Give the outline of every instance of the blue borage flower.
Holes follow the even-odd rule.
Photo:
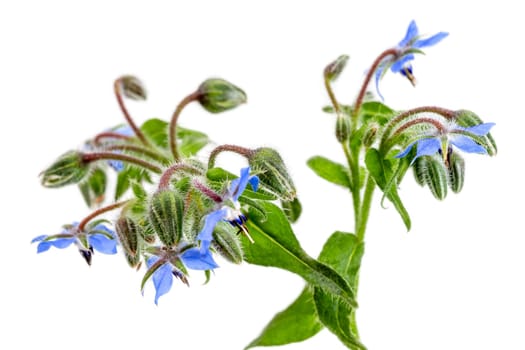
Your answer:
[[[176,267],[178,261],[182,262],[185,267],[194,270],[212,270],[218,266],[214,260],[210,251],[201,252],[201,249],[194,247],[188,249],[182,244],[175,249],[160,249],[158,255],[153,255],[148,258],[146,262],[148,269],[154,269],[152,276],[153,281],[156,292],[155,297],[155,304],[158,305],[158,299],[163,295],[169,292],[172,286],[174,276],[180,279],[186,284],[188,284],[185,274],[180,269]]]
[[[418,28],[414,20],[413,19],[410,23],[405,36],[398,44],[395,48],[398,52],[394,55],[386,58],[379,66],[375,74],[376,89],[381,99],[384,99],[379,90],[379,81],[389,68],[395,73],[400,73],[404,76],[409,79],[412,84],[415,84],[415,80],[410,62],[415,58],[414,54],[423,52],[419,49],[435,45],[443,39],[448,36],[448,32],[440,32],[426,39],[421,39]]]
[[[453,123],[441,131],[427,133],[422,135],[420,139],[411,143],[401,152],[394,157],[399,158],[404,157],[410,152],[414,145],[417,145],[417,151],[415,157],[412,159],[411,164],[419,157],[427,155],[433,155],[437,153],[441,153],[446,165],[449,148],[449,143],[454,146],[463,151],[469,153],[487,154],[487,150],[482,146],[472,139],[471,135],[480,136],[486,136],[495,123],[484,123],[469,127],[460,127]]]
[[[246,188],[247,184],[249,183],[254,191],[257,191],[259,183],[259,179],[256,175],[250,176],[250,167],[246,167],[241,169],[239,178],[234,179],[231,183],[226,193],[221,199],[220,206],[217,210],[213,211],[205,217],[204,227],[198,235],[197,238],[201,243],[201,252],[204,252],[208,250],[213,238],[212,235],[214,229],[218,222],[224,220],[228,222],[233,226],[239,228],[253,244],[253,241],[248,232],[245,226],[247,218],[240,210],[239,198]]]
[[[105,254],[117,254],[117,248],[116,250],[117,241],[115,237],[115,232],[108,228],[102,224],[97,224],[82,231],[78,229],[78,221],[70,225],[64,225],[64,229],[61,233],[54,235],[41,235],[34,238],[31,243],[39,242],[37,248],[37,253],[41,253],[46,251],[53,247],[60,249],[68,248],[72,243],[77,246],[81,254],[90,266],[92,255],[95,250]]]

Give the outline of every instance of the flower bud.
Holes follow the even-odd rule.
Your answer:
[[[212,113],[218,113],[232,109],[244,103],[246,103],[247,99],[245,92],[238,87],[225,80],[216,78],[214,79],[209,79],[205,81],[199,86],[198,91],[199,93],[198,100],[202,107]]]
[[[80,182],[88,173],[89,169],[89,165],[83,161],[81,152],[75,151],[69,151],[61,156],[48,168],[41,173],[42,178],[41,182],[44,187],[55,188]]]
[[[174,246],[180,241],[183,231],[184,198],[177,191],[169,190],[162,190],[157,192],[152,196],[148,216],[151,224],[159,238],[168,248]]]
[[[120,217],[115,224],[115,229],[121,245],[129,265],[132,267],[136,267],[140,263],[139,238],[141,227],[135,223],[135,221],[130,218],[126,217]]]
[[[350,120],[349,116],[344,113],[338,113],[336,121],[336,137],[339,142],[342,143],[347,141],[349,136],[351,127],[350,126]]]
[[[340,55],[336,60],[331,63],[325,68],[324,73],[326,79],[331,82],[336,80],[345,67],[350,56],[346,55]]]
[[[243,260],[243,253],[240,241],[238,236],[232,226],[227,224],[224,222],[219,222],[215,227],[213,234],[213,238],[212,245],[216,252],[220,254],[224,258],[229,261],[236,264],[240,264]]]
[[[377,124],[372,124],[366,131],[363,137],[363,145],[368,148],[372,146],[375,141],[377,136],[378,126]]]
[[[277,196],[282,200],[287,201],[292,201],[296,196],[296,190],[292,180],[281,157],[278,152],[270,148],[264,147],[253,150],[253,151],[248,157],[249,164],[254,173],[257,174],[261,184],[268,190]]]
[[[82,181],[78,185],[82,195],[88,207],[95,207],[99,205],[104,201],[107,183],[107,177],[105,171],[99,168],[96,168]]]
[[[447,172],[443,163],[440,157],[426,156],[421,156],[416,159],[413,165],[414,169],[416,181],[421,185],[427,185],[436,199],[442,200],[446,197],[448,184],[447,179]]]
[[[129,76],[124,76],[120,78],[122,89],[123,94],[128,98],[134,100],[144,100],[147,98],[147,94],[143,84],[139,79],[133,76],[127,75]]]
[[[448,158],[448,173],[449,185],[451,189],[454,193],[459,193],[463,187],[465,174],[465,162],[458,152],[451,152],[450,150]]]

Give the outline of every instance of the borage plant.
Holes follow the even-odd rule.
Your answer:
[[[151,279],[155,288],[155,303],[171,289],[174,277],[188,285],[189,270],[203,271],[207,281],[218,266],[214,256],[218,254],[232,263],[245,262],[284,269],[304,277],[306,286],[294,302],[274,317],[258,337],[246,347],[281,345],[308,339],[325,327],[335,334],[345,346],[351,349],[366,349],[360,339],[356,321],[357,293],[366,230],[373,194],[377,187],[382,193],[382,199],[391,201],[409,231],[411,219],[399,196],[398,187],[410,167],[418,183],[429,188],[434,197],[443,200],[449,188],[457,194],[463,188],[465,162],[460,152],[496,155],[496,145],[489,132],[494,123],[483,123],[477,115],[467,110],[452,110],[435,106],[422,106],[397,112],[384,104],[379,89],[380,80],[389,70],[402,75],[414,84],[415,80],[411,63],[422,48],[436,44],[449,34],[442,32],[424,39],[420,36],[415,22],[411,22],[404,38],[394,47],[384,51],[377,57],[368,71],[353,105],[339,104],[331,87],[346,65],[349,57],[342,55],[324,69],[324,83],[332,105],[324,108],[325,112],[336,114],[335,133],[347,163],[340,164],[322,156],[314,156],[308,160],[308,166],[322,178],[347,190],[353,199],[354,233],[339,231],[329,236],[317,260],[311,257],[300,246],[291,226],[301,215],[301,205],[296,196],[296,188],[278,151],[265,147],[251,149],[229,144],[216,147],[209,152],[201,152],[210,142],[205,133],[177,126],[179,116],[187,104],[196,102],[213,114],[234,108],[247,101],[244,91],[222,79],[208,79],[179,103],[169,123],[158,119],[151,119],[137,126],[126,109],[123,97],[138,100],[146,99],[145,89],[137,78],[125,75],[114,82],[115,94],[127,123],[107,129],[90,139],[79,149],[66,152],[41,174],[42,184],[48,188],[77,184],[85,201],[94,211],[80,221],[65,225],[60,233],[35,237],[39,254],[53,247],[62,249],[74,244],[87,263],[91,264],[94,251],[113,255],[120,249],[131,267],[145,270],[141,288]],[[221,152],[233,152],[246,159],[246,167],[230,172],[214,165]],[[116,176],[112,203],[107,204],[108,177],[113,170]],[[105,213],[120,210],[115,223],[105,219]],[[379,101],[366,91],[374,79]],[[210,155],[203,163],[203,153]]]

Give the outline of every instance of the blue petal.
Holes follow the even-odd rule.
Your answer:
[[[411,150],[414,145],[417,141],[411,143],[401,152],[396,155],[395,158],[401,158],[406,156]]]
[[[220,209],[212,212],[206,216],[204,226],[200,233],[198,234],[197,239],[201,241],[201,252],[204,253],[208,251],[212,238],[213,240],[212,234],[214,229],[218,222],[222,220],[226,217],[228,211],[225,207],[224,209]]]
[[[248,180],[254,192],[258,190],[259,183],[259,179],[256,175],[249,177],[249,180]]]
[[[66,248],[76,241],[76,238],[72,237],[68,237],[66,238],[60,238],[48,241],[43,241],[38,244],[37,249],[37,253],[39,253],[47,251],[52,246],[56,247],[54,248],[62,249]]]
[[[133,136],[135,135],[133,129],[128,125],[124,125],[114,130],[115,133],[125,136]]]
[[[237,201],[239,197],[244,191],[248,183],[249,179],[250,167],[244,167],[246,168],[242,168],[240,173],[240,177],[232,181],[231,185],[230,186],[229,192],[231,196],[234,201]]]
[[[416,57],[412,54],[407,54],[402,57],[394,62],[391,67],[391,71],[395,73],[397,73],[401,71],[407,65],[409,61],[413,60]]]
[[[158,299],[163,295],[169,292],[172,286],[173,282],[172,268],[170,263],[165,263],[158,268],[153,274],[152,277],[155,289],[156,289],[155,304],[158,305]],[[147,260],[148,269],[160,258],[153,256]]]
[[[461,150],[468,153],[474,153],[485,154],[487,153],[486,149],[467,136],[461,135],[455,135],[452,137],[450,137],[450,143],[452,144]]]
[[[113,168],[116,172],[119,172],[123,170],[124,168],[124,164],[122,161],[116,160],[108,160],[108,165]]]
[[[88,239],[90,245],[96,250],[102,253],[107,254],[117,254],[117,249],[116,247],[117,243],[116,239],[110,239],[102,234],[91,234]]]
[[[419,140],[417,143],[417,150],[416,155],[412,162],[416,159],[421,156],[430,155],[432,155],[438,152],[441,148],[441,143],[439,139],[435,138],[427,138],[425,139]]]
[[[418,34],[418,28],[414,20],[413,19],[410,23],[405,36],[399,43],[398,46],[401,47],[406,47]]]
[[[215,262],[211,253],[208,249],[203,253],[201,253],[201,250],[196,248],[192,248],[183,252],[180,257],[184,264],[189,268],[195,270],[211,270],[218,267],[218,264]]]
[[[37,253],[41,253],[47,251],[51,246],[50,242],[46,241],[42,242],[40,242],[37,247]]]
[[[379,85],[379,81],[381,77],[383,72],[384,66],[379,66],[377,69],[375,76],[376,92],[377,90],[378,96],[382,99],[380,100],[384,100],[384,99],[381,93],[380,94]]]
[[[484,123],[470,127],[464,128],[460,128],[463,130],[469,132],[478,136],[484,136],[489,133],[491,129],[495,124],[496,123]]]
[[[432,46],[436,44],[449,35],[449,33],[447,32],[440,32],[426,39],[418,40],[412,45],[413,48],[417,48],[417,49],[425,47]]]
[[[36,237],[30,242],[33,243],[43,241],[44,239],[48,237],[48,235],[41,235]]]

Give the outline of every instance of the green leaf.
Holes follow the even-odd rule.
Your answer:
[[[371,148],[366,152],[365,159],[365,163],[370,174],[374,179],[379,187],[384,193],[387,198],[394,204],[394,206],[400,215],[407,229],[410,230],[411,226],[411,221],[408,213],[401,200],[397,191],[397,179],[393,178],[394,174],[390,162],[383,160],[378,149]]]
[[[376,122],[381,125],[385,125],[396,113],[396,112],[386,105],[381,102],[377,101],[367,101],[362,104],[361,108],[361,112],[364,124],[368,124],[372,122]]]
[[[319,332],[323,324],[341,339],[344,344],[352,348],[365,349],[354,337],[358,329],[354,323],[353,313],[356,309],[348,308],[346,303],[339,303],[336,299],[325,293],[319,288],[315,288],[315,303],[313,297],[312,287],[305,287],[299,297],[287,308],[276,315],[254,341],[247,347],[281,345],[306,340]],[[331,267],[343,277],[354,289],[357,284],[359,270],[364,250],[364,244],[358,241],[355,235],[348,233],[336,232],[326,241],[318,260]]]
[[[274,317],[257,338],[252,341],[245,349],[247,349],[258,346],[270,346],[283,345],[291,343],[303,341],[318,333],[323,327],[317,317],[312,294],[311,289],[305,288],[296,300],[292,304],[282,311],[278,313]]]
[[[106,173],[100,168],[95,168],[90,174],[87,179],[79,183],[79,188],[86,203],[89,207],[93,207],[101,204],[104,200],[106,189],[107,180]]]
[[[152,182],[148,172],[132,165],[125,165],[124,169],[121,170],[118,174],[115,189],[115,201],[122,197],[124,194],[130,187],[132,183],[139,184],[146,182],[150,183]]]
[[[179,142],[179,150],[186,158],[196,154],[200,150],[209,143],[209,139],[207,135],[201,132],[177,126],[177,138]],[[168,136],[168,123],[160,119],[153,118],[146,121],[141,127],[141,129],[146,136],[157,146],[163,149],[167,150],[169,141]]]
[[[324,179],[330,182],[347,188],[351,188],[349,177],[349,173],[348,169],[344,166],[329,159],[321,156],[314,156],[307,161],[307,165],[319,176]]]
[[[318,316],[322,323],[344,343],[349,349],[367,349],[360,343],[355,320],[355,309],[335,299],[320,288],[314,287],[314,300]],[[359,242],[356,236],[350,233],[334,232],[330,237],[325,244],[318,260],[333,268],[355,289],[358,281],[358,275],[364,250],[364,246],[363,242]]]
[[[310,257],[300,246],[285,215],[280,208],[270,202],[260,202],[267,215],[266,221],[257,211],[250,210],[248,214],[249,218],[246,225],[255,243],[251,244],[243,235],[242,243],[246,261],[253,264],[281,268],[297,274],[304,278],[307,282],[314,286],[319,287],[334,298],[353,307],[356,306],[353,291],[345,280],[331,268]]]

